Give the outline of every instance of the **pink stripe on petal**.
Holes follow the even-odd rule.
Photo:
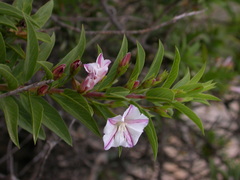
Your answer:
[[[116,130],[113,134],[111,138],[110,138],[108,142],[105,143],[105,140],[104,143],[105,144],[107,145],[104,146],[105,151],[106,150],[107,150],[111,148],[111,146],[110,145],[114,138],[118,130],[118,128],[116,128]],[[104,135],[107,136],[109,135]]]
[[[104,60],[103,55],[101,52],[97,58],[97,59],[96,63],[99,64],[100,68],[102,65]]]
[[[134,143],[131,135],[127,127],[126,126],[126,131],[124,131],[124,135],[126,139],[126,140],[130,147],[133,147],[134,145]]]
[[[132,119],[134,120],[130,120],[124,121],[128,124],[132,124],[139,123],[148,123],[148,119]]]

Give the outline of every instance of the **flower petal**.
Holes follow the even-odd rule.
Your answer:
[[[131,147],[136,145],[139,139],[139,138],[141,135],[143,131],[137,130],[134,129],[127,125],[126,129],[127,129],[128,132],[130,137],[131,137],[131,140],[132,146],[129,147]]]
[[[107,150],[111,148],[113,146],[115,135],[116,134],[118,129],[117,130],[117,126],[112,124],[108,121],[107,122],[107,123],[104,129],[104,134],[103,138],[104,144],[104,149]]]
[[[128,109],[124,112],[123,116],[125,120],[125,121],[135,119],[148,119],[145,115],[141,114],[138,108],[135,106],[131,104]],[[144,118],[145,117],[147,118]]]

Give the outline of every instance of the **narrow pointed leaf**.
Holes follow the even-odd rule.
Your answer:
[[[45,126],[56,134],[67,143],[67,144],[72,145],[72,140],[67,127],[65,123],[62,118],[54,107],[53,107],[45,100],[41,97],[34,97],[35,101],[37,101],[42,105],[44,109],[43,113],[43,117],[42,122],[44,125]]]
[[[201,78],[203,75],[205,71],[206,65],[206,63],[204,63],[204,64],[197,74],[190,80],[189,84],[193,84],[198,83],[198,82]]]
[[[159,39],[159,45],[158,50],[153,61],[147,74],[143,80],[143,82],[146,80],[156,77],[159,72],[163,58],[164,54],[164,49],[163,45]]]
[[[145,59],[145,52],[143,48],[140,43],[137,43],[137,57],[135,66],[131,75],[127,84],[128,88],[130,88],[131,89],[134,83],[138,78],[138,77],[141,72],[144,65]]]
[[[32,9],[32,4],[33,0],[15,0],[13,4],[15,6],[20,10],[25,13],[29,15],[31,13]]]
[[[190,80],[190,73],[188,68],[187,72],[184,77],[173,86],[172,89],[177,89],[177,88],[182,86],[186,84],[188,84],[188,83]]]
[[[170,72],[168,76],[168,77],[164,83],[162,87],[166,88],[170,88],[176,79],[178,75],[180,60],[180,55],[178,49],[176,48],[175,52],[175,56],[173,64]]]
[[[6,48],[4,40],[1,31],[0,34],[0,63],[5,63],[6,57]]]
[[[23,101],[15,97],[14,98],[14,99],[17,104],[19,108],[19,118],[18,125],[25,130],[32,134],[33,134],[33,132],[31,116],[29,111],[29,107],[27,105],[23,105]],[[45,140],[46,136],[44,131],[42,127],[41,126],[38,136],[39,139]],[[26,106],[28,107],[25,107]]]
[[[184,105],[178,102],[175,102],[171,104],[175,107],[173,108],[175,108],[179,111],[181,112],[190,118],[198,127],[202,132],[204,135],[204,130],[203,125],[201,120],[191,109]]]
[[[25,53],[19,44],[10,44],[6,43],[6,45],[7,47],[12,49],[13,51],[17,53],[17,55],[18,55],[23,59],[27,58],[26,57],[26,54]]]
[[[72,95],[70,95],[69,90],[68,90],[63,93],[59,94],[54,94],[50,96],[63,108],[63,109],[81,122],[94,133],[99,136],[100,136],[100,133],[98,127],[96,123],[92,117],[91,112],[84,98],[79,94],[72,97]]]
[[[58,64],[58,65],[62,64],[66,64],[66,66],[68,66],[73,62],[78,59],[82,59],[81,58],[85,49],[86,43],[85,31],[83,27],[82,28],[80,38],[78,43],[76,47],[69,52]]]
[[[37,61],[46,61],[50,54],[52,50],[55,43],[55,33],[53,33],[51,37],[51,42],[49,43],[45,43],[47,42],[42,43],[39,48],[40,49],[38,59]]]
[[[36,62],[38,58],[38,49],[39,51],[38,41],[35,32],[31,23],[28,19],[29,18],[25,18],[25,20],[27,24],[27,44],[26,57],[24,65],[25,82],[26,81],[27,81],[33,76],[35,67],[36,66]]]
[[[33,20],[35,20],[40,27],[40,28],[44,26],[44,25],[48,20],[51,16],[54,3],[54,2],[55,1],[51,0],[49,1],[41,7],[40,7],[36,13],[32,16]]]
[[[109,71],[106,78],[95,87],[99,89],[100,89],[100,90],[105,88],[109,86],[115,79],[118,72],[117,72],[119,64],[123,58],[126,54],[128,50],[128,43],[126,38],[124,35],[122,43],[120,50],[116,59],[113,63],[110,70]]]
[[[18,127],[19,111],[18,106],[15,102],[11,96],[7,96],[9,97],[1,98],[0,100],[0,104],[2,111],[3,109],[6,124],[9,135],[14,144],[19,148],[20,148],[18,137]]]
[[[39,134],[39,133],[41,126],[43,115],[43,110],[44,110],[42,105],[37,101],[33,98],[31,97],[33,96],[28,95],[28,99],[29,103],[30,111],[32,121],[33,137],[35,145]]]
[[[51,66],[52,68],[52,63],[45,61],[38,61],[37,64],[38,64],[43,68],[46,73],[46,74],[47,79],[53,79],[53,74],[50,68],[48,67]]]
[[[18,86],[18,82],[16,78],[15,78],[11,72],[9,67],[8,66],[4,64],[0,64],[0,75],[2,75],[5,79],[8,85],[8,88],[11,89],[16,89]]]

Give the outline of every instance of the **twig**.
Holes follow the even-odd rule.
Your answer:
[[[194,11],[190,12],[181,14],[176,16],[172,19],[170,20],[149,28],[142,29],[136,30],[118,30],[100,31],[86,31],[86,34],[92,35],[97,34],[111,35],[113,34],[120,35],[124,34],[128,35],[133,34],[144,34],[153,31],[157,30],[168,25],[175,23],[180,20],[185,18],[197,15],[202,14],[206,11],[206,9],[202,9],[204,10]],[[52,20],[57,23],[61,26],[77,32],[81,32],[81,29],[77,28],[60,21],[59,20],[57,17],[58,16],[52,16]]]
[[[15,90],[10,91],[6,93],[0,95],[0,98],[3,98],[8,96],[15,95],[24,91],[26,91],[32,88],[38,87],[46,84],[52,83],[54,80],[46,80],[44,81],[38,82],[22,87],[19,88]]]

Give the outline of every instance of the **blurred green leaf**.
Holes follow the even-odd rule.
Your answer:
[[[0,16],[0,24],[2,24],[11,28],[17,31],[18,30],[16,26],[15,25],[15,21],[11,20],[12,19],[5,17],[7,16],[1,15]]]
[[[1,109],[2,109],[4,113],[5,119],[6,124],[9,135],[14,144],[19,148],[20,148],[18,137],[18,124],[19,114],[19,110],[18,106],[11,96],[7,96],[9,97],[2,98],[0,99],[0,103]]]
[[[173,89],[177,89],[177,88],[182,86],[186,84],[190,81],[190,73],[188,68],[187,71],[187,72],[182,79],[175,84],[172,88]]]
[[[92,117],[91,112],[88,107],[88,105],[84,98],[79,94],[74,93],[74,96],[72,96],[72,92],[70,95],[69,90],[67,90],[60,94],[52,94],[51,96],[63,109],[81,122],[95,134],[99,136],[101,135],[99,131],[98,127],[96,123]]]
[[[175,108],[179,111],[181,112],[190,118],[199,128],[202,132],[204,135],[204,130],[202,122],[200,118],[189,108],[183,104],[179,102],[173,102],[175,103],[171,103],[174,107]]]
[[[151,90],[147,91],[146,96],[147,100],[152,101],[165,101],[170,102],[174,100],[175,95],[173,91],[167,88],[163,88],[159,87],[160,88],[156,88],[150,89]]]
[[[2,2],[0,2],[0,14],[12,16],[17,18],[22,19],[23,17],[22,12],[20,10],[13,6],[9,4]]]
[[[117,116],[110,110],[110,109],[103,104],[97,103],[99,102],[94,102],[93,105],[94,110],[99,114],[106,120],[111,117]]]
[[[4,40],[1,31],[0,34],[0,63],[5,63],[6,59],[6,48]]]
[[[189,84],[193,84],[198,83],[198,82],[201,78],[203,75],[205,71],[206,65],[206,63],[204,63],[204,64],[200,70],[198,72],[189,82]]]
[[[38,41],[34,30],[32,25],[30,21],[25,17],[25,20],[27,24],[27,42],[26,57],[24,65],[24,69],[25,81],[28,81],[33,76],[34,72],[34,71],[38,57],[39,50]]]
[[[125,96],[129,94],[130,90],[122,87],[110,87],[112,88],[108,88],[106,91],[106,94],[113,94],[123,96]]]
[[[8,44],[7,42],[6,46],[9,48],[10,48],[15,52],[23,59],[27,58],[26,57],[26,54],[25,53],[19,44]]]
[[[18,86],[18,82],[16,78],[15,78],[11,72],[10,68],[6,65],[4,64],[0,64],[0,73],[5,79],[8,85],[8,88],[11,89],[16,89]]]
[[[128,50],[128,43],[126,38],[124,35],[122,42],[122,44],[120,50],[116,59],[112,65],[108,73],[106,78],[95,87],[101,90],[108,87],[114,80],[115,79],[118,72],[117,72],[119,64],[123,58],[126,54]]]
[[[166,80],[162,86],[162,87],[166,88],[170,88],[176,79],[178,75],[179,70],[180,58],[181,60],[180,54],[177,48],[175,48],[175,56],[173,64],[170,72]]]
[[[163,58],[164,53],[164,49],[163,45],[159,39],[159,45],[158,50],[153,61],[147,74],[143,80],[141,81],[143,82],[149,79],[156,77],[159,72]]]
[[[52,0],[49,1],[41,7],[40,7],[36,13],[32,16],[33,20],[35,20],[40,27],[40,28],[44,26],[44,25],[48,20],[51,16],[52,14],[52,10],[54,5],[54,1]]]
[[[36,31],[35,31],[37,39],[43,42],[51,43],[51,37],[47,34],[42,32]]]
[[[135,81],[137,80],[139,75],[141,72],[144,65],[145,59],[145,52],[143,48],[140,43],[137,42],[137,56],[135,65],[132,73],[130,77],[129,76],[129,81],[127,83],[127,87],[131,89],[132,89],[133,86]]]
[[[32,121],[33,137],[33,138],[35,145],[39,134],[39,133],[41,126],[43,115],[43,106],[30,95],[28,95],[28,97],[30,112]]]
[[[20,10],[29,15],[31,13],[32,9],[32,4],[33,0],[14,0],[14,1],[13,5],[15,6]]]
[[[51,37],[51,39],[50,43],[44,42],[40,45],[39,50],[40,48],[39,53],[38,60],[36,61],[46,61],[50,54],[52,50],[55,43],[55,33],[53,33]]]
[[[43,68],[46,73],[47,80],[48,79],[53,79],[53,74],[51,70],[52,66],[53,66],[52,63],[45,61],[37,61],[38,64]]]

